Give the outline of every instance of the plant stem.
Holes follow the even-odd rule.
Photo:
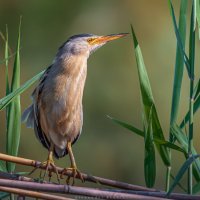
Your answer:
[[[193,138],[193,105],[194,101],[192,95],[194,86],[194,82],[192,79],[190,82],[190,101],[189,106],[190,106],[189,110],[190,114],[189,123],[189,138],[188,143],[189,141],[188,148],[188,158],[193,155],[192,154]],[[192,194],[192,189],[193,185],[192,178],[193,172],[192,163],[189,167],[188,172],[188,194]]]
[[[27,196],[31,196],[29,194],[34,194],[34,191],[36,191],[40,194],[43,194],[39,192],[44,192],[45,192],[57,194],[68,194],[75,195],[74,197],[77,199],[84,199],[84,197],[90,199],[121,199],[126,200],[124,199],[151,200],[157,200],[155,199],[162,200],[167,200],[168,198],[166,196],[166,192],[162,191],[153,192],[149,191],[138,191],[118,189],[106,188],[107,189],[101,188],[92,188],[84,186],[84,187],[58,184],[40,183],[34,182],[20,181],[12,180],[0,179],[0,191],[2,187],[6,187],[7,188],[6,192],[13,192],[12,189],[13,187],[16,191],[19,190],[23,190],[23,192],[23,193],[18,193],[16,194],[27,195],[24,192],[30,192]],[[177,200],[199,200],[200,196],[198,195],[191,195],[176,193],[171,193],[169,197],[170,199]],[[57,196],[57,200],[61,197],[62,196]],[[50,198],[46,198],[44,199],[48,199]]]
[[[190,34],[189,49],[189,53],[190,71],[190,92],[189,111],[189,129],[188,148],[188,157],[192,156],[193,138],[193,110],[194,100],[193,96],[194,84],[194,70],[195,52],[195,24],[196,20],[195,11],[195,1],[193,0],[191,16],[190,29]],[[192,178],[193,172],[192,165],[190,165],[188,171],[188,193],[191,194],[192,194],[193,181],[193,176]]]
[[[117,181],[95,176],[84,174],[86,173],[81,173],[85,181],[96,183],[103,185],[105,185],[118,188],[130,190],[149,191],[158,191],[158,190],[141,186],[130,184],[123,182]],[[0,153],[0,160],[3,160],[9,162],[14,162],[14,163],[33,167],[42,169],[46,170],[46,166],[42,166],[41,163],[41,162],[24,158],[13,156],[8,155]],[[71,172],[69,170],[62,175],[71,176],[73,176]],[[61,174],[63,170],[63,168],[57,167],[56,168],[59,174]],[[49,167],[49,171],[53,170],[53,168],[51,167]],[[74,177],[79,179],[81,178],[79,177]]]
[[[11,180],[0,179],[0,186],[7,187],[29,190],[34,191],[38,191],[45,192],[69,194],[76,195],[76,199],[81,199],[82,196],[89,196],[94,198],[109,199],[115,199],[122,200],[120,199],[129,200],[136,200],[140,199],[147,200],[164,200],[167,198],[151,196],[151,195],[134,194],[122,192],[118,192],[106,191],[101,189],[97,189],[82,187],[66,185],[48,184],[32,182],[21,181]]]
[[[166,186],[165,191],[168,192],[169,191],[170,181],[171,167],[172,166],[168,166],[167,168],[166,177]],[[171,151],[170,153],[170,160],[171,158]]]
[[[59,196],[51,195],[38,192],[26,190],[15,188],[6,187],[0,186],[0,191],[2,191],[16,194],[30,197],[35,198],[41,199],[52,200],[74,200],[70,198],[67,198]]]
[[[174,123],[176,123],[178,115],[180,98],[182,81],[184,68],[184,59],[183,61],[181,50],[177,41],[176,54],[176,56],[174,72],[174,79],[173,88],[172,101],[171,110],[170,123],[170,127],[173,126]],[[186,18],[188,1],[186,0],[181,0],[179,16],[179,27],[178,27],[183,46],[185,49],[186,31]],[[170,184],[171,166],[167,168],[166,177],[166,192],[168,192]],[[169,141],[173,143],[175,138],[173,134],[170,131],[169,136]],[[169,149],[170,161],[171,159],[171,149]]]

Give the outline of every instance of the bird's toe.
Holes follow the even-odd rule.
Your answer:
[[[70,168],[64,168],[62,172],[61,173],[60,178],[63,179],[63,175],[67,175],[68,176],[66,180],[66,183],[69,185],[74,185],[75,183],[75,178],[77,178],[81,180],[83,183],[84,181],[84,179],[81,173],[77,168],[73,167],[68,167]],[[70,180],[72,179],[72,184],[70,184]]]

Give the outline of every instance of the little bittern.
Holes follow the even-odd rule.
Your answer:
[[[108,42],[122,37],[128,34],[116,34],[104,36],[99,36],[91,34],[82,34],[78,35],[75,35],[71,37],[60,47],[52,64],[48,67],[40,80],[39,84],[32,93],[32,99],[33,103],[23,112],[22,120],[26,122],[27,127],[34,128],[35,135],[45,148],[47,148],[49,152],[47,161],[43,163],[47,166],[47,170],[50,165],[55,168],[53,158],[53,154],[56,158],[60,158],[69,153],[71,163],[71,167],[64,170],[72,170],[73,182],[76,175],[83,179],[80,172],[78,171],[72,151],[72,146],[80,136],[83,123],[82,98],[87,72],[87,60],[91,53]]]

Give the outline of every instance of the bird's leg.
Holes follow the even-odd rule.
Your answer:
[[[68,171],[71,171],[72,173],[72,179],[73,177],[72,185],[74,185],[75,179],[75,177],[79,177],[83,183],[84,181],[83,177],[82,175],[78,169],[76,164],[74,156],[72,151],[71,142],[67,142],[67,148],[69,155],[71,163],[71,167],[67,168],[64,168],[61,174],[61,178],[63,178],[63,174]],[[71,176],[68,176],[67,181],[66,179],[67,184],[69,184]]]
[[[43,162],[42,165],[45,166],[46,166],[45,172],[43,178],[44,179],[48,171],[49,180],[50,178],[51,180],[52,172],[53,171],[55,172],[57,176],[58,182],[60,182],[59,175],[58,176],[58,171],[54,162],[53,157],[54,146],[51,142],[51,144],[48,155],[47,161]],[[52,167],[52,170],[49,170],[49,167]]]
[[[40,177],[43,181],[48,171],[49,180],[50,180],[52,176],[52,172],[54,171],[56,173],[58,182],[60,183],[60,179],[58,173],[58,171],[55,164],[54,163],[53,157],[54,145],[51,143],[49,150],[48,156],[47,160],[43,162],[32,171],[31,173],[33,173],[36,169],[41,168],[45,168],[45,171],[43,177],[42,174],[42,170],[40,173]],[[53,169],[49,170],[49,168],[50,167]]]

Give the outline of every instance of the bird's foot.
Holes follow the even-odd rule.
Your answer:
[[[57,177],[58,182],[60,183],[60,179],[59,176],[58,171],[55,164],[53,159],[51,158],[49,158],[49,159],[41,163],[33,169],[30,173],[31,174],[37,170],[37,169],[41,168],[40,174],[39,178],[40,176],[40,180],[44,181],[44,180],[46,176],[48,171],[49,182],[50,181],[52,176],[52,172],[55,172]],[[42,169],[45,169],[44,175],[42,175]]]
[[[58,171],[55,164],[53,159],[48,159],[48,160],[40,164],[42,165],[41,167],[45,168],[45,171],[43,177],[42,177],[42,172],[40,176],[43,179],[43,181],[46,176],[46,175],[48,171],[49,182],[52,176],[52,172],[55,172],[57,177],[58,182],[60,183],[60,179],[59,176]]]
[[[72,184],[73,186],[75,182],[75,178],[79,178],[83,183],[84,181],[84,179],[81,173],[77,168],[78,167],[72,167],[68,168],[64,168],[61,173],[60,178],[63,179],[63,175],[69,171],[71,172],[71,175],[68,175],[68,179],[67,177],[66,182],[69,186],[70,183],[70,179],[72,178]]]

